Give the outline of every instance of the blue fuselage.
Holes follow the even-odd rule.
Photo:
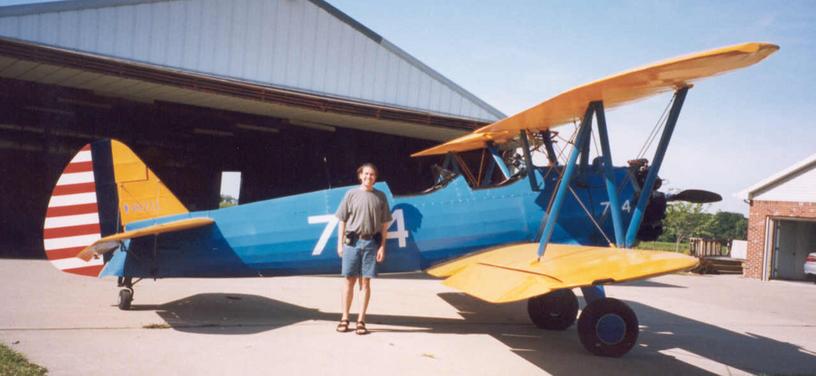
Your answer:
[[[193,212],[183,215],[159,218],[130,224],[127,229],[131,230],[183,218],[208,217],[215,220],[213,226],[127,241],[112,256],[101,275],[140,277],[219,277],[268,276],[339,273],[340,261],[337,252],[337,222],[334,213],[345,192],[358,187],[344,187],[278,198],[216,210]],[[541,190],[532,190],[528,179],[522,178],[492,187],[472,189],[463,178],[457,177],[444,186],[430,192],[415,195],[393,196],[386,182],[375,186],[388,196],[394,220],[389,229],[386,261],[378,267],[380,272],[400,272],[420,270],[440,262],[494,245],[535,240],[557,181],[558,170],[542,170],[545,177]],[[565,202],[551,240],[558,243],[607,245],[607,240],[590,218],[587,210],[614,243],[612,222],[608,213],[608,199],[601,172],[589,167],[575,178],[571,185],[586,209],[572,196]],[[629,221],[634,190],[626,168],[615,168],[615,179],[619,185],[624,223]]]

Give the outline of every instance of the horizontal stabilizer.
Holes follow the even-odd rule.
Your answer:
[[[135,238],[152,235],[156,235],[164,233],[175,232],[206,226],[214,223],[214,220],[210,218],[191,218],[153,225],[139,229],[115,234],[100,239],[83,249],[76,257],[86,261],[95,256],[101,255],[117,248],[118,247],[112,245],[122,240]]]
[[[537,242],[503,247],[455,260],[428,270],[429,274],[439,277],[448,277],[443,283],[473,296],[492,303],[512,302],[548,293],[554,290],[621,282],[652,277],[693,268],[698,264],[697,258],[671,252],[550,244],[542,258],[537,260]]]

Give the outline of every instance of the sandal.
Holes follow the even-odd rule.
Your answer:
[[[349,320],[347,319],[341,319],[339,323],[336,328],[336,331],[342,333],[347,332],[349,329]]]
[[[356,324],[355,333],[358,335],[362,335],[369,334],[369,332],[366,328],[365,323],[362,321],[358,321]]]

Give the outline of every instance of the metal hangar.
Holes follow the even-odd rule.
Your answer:
[[[0,174],[0,256],[42,257],[42,222],[52,187],[71,156],[82,146],[99,138],[116,138],[131,146],[191,209],[216,208],[222,171],[241,171],[241,202],[355,183],[354,166],[368,160],[383,167],[381,179],[389,181],[395,192],[410,192],[432,183],[428,161],[409,159],[410,153],[500,119],[503,114],[323,0],[81,0],[0,7]]]

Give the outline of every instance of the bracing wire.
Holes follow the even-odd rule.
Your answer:
[[[669,110],[676,98],[676,93],[665,107],[662,113],[637,155],[635,159],[639,159],[644,156],[646,151],[650,148],[660,130],[664,127],[667,120]],[[626,174],[622,180],[617,186],[616,189],[617,194],[620,194],[628,181],[632,179],[632,174]],[[612,209],[604,211],[600,219],[601,223],[605,222]]]
[[[558,174],[557,183],[552,192],[549,198],[546,210],[547,216],[547,221],[549,221],[551,210],[554,203],[554,199],[560,185],[564,183],[563,180],[563,176],[565,172],[565,168],[561,168]],[[559,155],[559,159],[566,149],[568,144],[572,143],[576,140],[578,132],[576,131],[570,136],[570,140],[567,141],[564,146],[561,150]],[[536,237],[536,241],[540,240],[544,227],[543,227],[546,222],[542,222]],[[543,179],[546,183],[546,179],[555,168],[555,166],[551,166],[551,167],[545,175]]]
[[[668,112],[670,108],[676,97],[676,94],[668,103],[663,112],[659,118],[637,155],[635,159],[639,159],[643,157],[648,149],[650,148],[660,129],[662,129],[667,119]]]
[[[561,147],[557,156],[557,160],[564,165],[566,164],[566,159],[565,152],[568,146],[569,145],[573,144],[577,136],[577,129],[571,134],[570,139],[566,139],[557,134],[556,135],[559,139],[563,140],[563,147]],[[546,181],[546,179],[550,174],[553,170],[553,168],[550,168],[547,173],[543,176],[543,180]]]
[[[568,187],[570,191],[587,216],[604,238],[607,242],[607,244],[614,244],[610,239],[602,228],[594,218],[593,216],[577,194],[572,187]]]

